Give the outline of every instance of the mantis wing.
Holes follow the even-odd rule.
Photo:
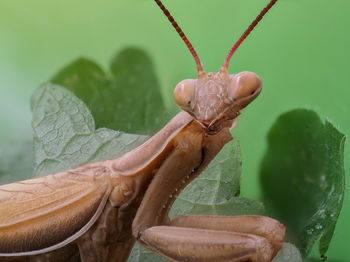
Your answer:
[[[75,240],[87,231],[93,224],[100,215],[105,205],[111,190],[108,182],[109,168],[102,162],[61,173],[0,186],[0,256],[20,256],[35,255],[52,251],[62,247]]]

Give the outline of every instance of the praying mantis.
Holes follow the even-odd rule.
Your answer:
[[[278,0],[273,0],[265,7],[229,52],[222,67],[218,73],[205,73],[199,58],[190,42],[160,0],[155,0],[185,43],[194,58],[198,72],[198,78],[183,80],[175,88],[174,97],[177,104],[183,111],[177,115],[162,129],[142,145],[117,159],[94,163],[59,173],[0,186],[0,261],[126,261],[135,241],[173,261],[245,261],[264,262],[271,261],[283,244],[285,228],[282,224],[272,218],[261,216],[232,216],[182,215],[172,220],[168,218],[169,211],[176,197],[184,187],[200,174],[226,143],[233,139],[230,132],[242,110],[258,96],[262,88],[261,80],[255,73],[243,72],[236,74],[228,74],[229,61],[235,51],[266,13]]]

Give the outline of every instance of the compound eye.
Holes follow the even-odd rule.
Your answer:
[[[187,112],[192,111],[193,106],[194,102],[195,92],[195,88],[196,80],[192,79],[187,79],[178,83],[174,91],[174,97],[175,101],[180,108]]]
[[[232,81],[228,91],[230,97],[232,101],[237,102],[235,101],[245,100],[249,98],[255,98],[260,92],[262,87],[262,83],[260,78],[259,77],[259,76],[254,73],[250,72],[242,72],[231,76]]]

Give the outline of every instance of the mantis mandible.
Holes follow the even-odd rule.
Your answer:
[[[252,72],[243,72],[236,74],[228,74],[229,61],[238,47],[277,0],[272,0],[261,12],[232,48],[228,54],[223,65],[218,73],[205,73],[198,56],[191,44],[160,0],[155,0],[186,44],[194,58],[198,72],[198,79],[189,79],[181,81],[176,87],[174,93],[175,101],[183,111],[177,115],[161,130],[142,145],[119,158],[87,165],[60,173],[0,186],[0,261],[126,261],[133,245],[137,241],[172,261],[245,261],[264,262],[271,261],[282,246],[285,230],[284,226],[272,218],[261,216],[231,216],[183,215],[170,221],[168,213],[176,197],[186,185],[200,173],[232,137],[229,131],[235,123],[241,111],[259,95],[262,85],[260,78]]]

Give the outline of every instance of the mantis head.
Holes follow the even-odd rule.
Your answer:
[[[193,116],[204,128],[209,134],[218,132],[224,127],[231,127],[233,118],[234,119],[239,115],[241,110],[254,100],[259,94],[262,88],[262,83],[260,79],[255,73],[249,72],[243,72],[236,74],[227,74],[227,71],[221,71],[217,73],[209,73],[205,76],[198,79],[187,79],[180,82],[176,87],[174,93],[175,100],[179,107]]]
[[[220,131],[224,127],[231,127],[234,119],[239,115],[241,110],[245,107],[257,97],[261,91],[262,87],[262,83],[259,77],[255,73],[249,72],[243,72],[236,74],[228,74],[228,68],[230,60],[233,54],[239,46],[273,5],[278,1],[276,0],[271,0],[267,6],[265,7],[233,46],[229,52],[219,73],[205,73],[198,56],[193,47],[178,25],[160,0],[155,0],[158,5],[162,10],[186,44],[194,59],[198,70],[198,79],[186,79],[177,84],[174,93],[175,100],[179,107],[193,116],[202,126],[206,131],[207,134],[214,134]]]

